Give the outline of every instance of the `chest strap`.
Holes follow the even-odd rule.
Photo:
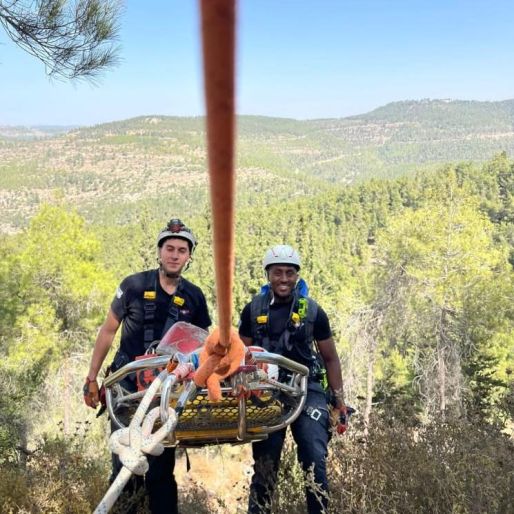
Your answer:
[[[145,351],[159,338],[160,338],[168,331],[170,327],[178,321],[180,312],[179,308],[183,306],[185,301],[180,295],[183,289],[182,280],[180,279],[175,292],[172,296],[170,302],[166,321],[162,333],[158,335],[155,334],[155,320],[157,305],[157,281],[159,271],[157,270],[150,278],[144,292],[144,329],[143,338]]]
[[[284,348],[290,351],[292,348],[292,344],[289,340],[292,332],[287,328],[295,311],[305,326],[305,342],[309,347],[313,341],[314,324],[317,316],[318,304],[308,297],[303,297],[295,292],[291,308],[287,322],[277,344],[277,349]],[[269,335],[270,311],[271,292],[268,291],[253,298],[250,309],[252,332],[252,337],[256,344],[260,345],[268,351],[271,351],[271,344]]]
[[[253,298],[250,306],[251,316],[251,320],[252,338],[255,344],[262,346],[265,350],[270,351],[269,324],[269,307],[271,299],[271,294],[269,291]]]

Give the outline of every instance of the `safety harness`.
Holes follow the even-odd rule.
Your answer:
[[[318,306],[316,302],[308,297],[301,296],[295,290],[287,323],[285,329],[277,342],[271,342],[269,335],[269,310],[272,299],[272,293],[269,292],[255,296],[252,300],[250,307],[252,337],[254,344],[262,346],[265,350],[280,353],[284,351],[291,352],[293,345],[301,357],[309,364],[314,356],[312,349],[312,345],[314,338],[314,325],[318,311]],[[301,330],[305,331],[302,335],[302,344],[298,345],[294,340],[294,336]],[[309,355],[305,354],[305,349],[309,349]]]
[[[157,295],[157,281],[159,272],[157,269],[155,273],[151,274],[145,287],[144,296],[144,345],[145,351],[148,351],[179,319],[179,309],[185,304],[185,300],[182,296],[183,286],[183,280],[180,278],[174,294],[172,295],[168,311],[168,315],[162,333],[156,335],[154,327],[155,316],[157,307],[156,303]]]
[[[144,320],[143,333],[145,354],[141,356],[136,356],[135,361],[153,356],[157,345],[166,332],[179,320],[179,308],[185,304],[185,300],[182,295],[183,287],[183,279],[180,278],[175,291],[170,300],[167,317],[161,334],[155,334],[155,318],[157,306],[156,302],[157,298],[157,281],[159,277],[159,269],[155,273],[149,274],[143,295]],[[139,391],[146,390],[159,374],[163,368],[156,368],[154,369],[146,369],[136,373],[136,386]]]

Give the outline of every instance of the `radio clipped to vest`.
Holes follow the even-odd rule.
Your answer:
[[[316,344],[317,351],[315,356],[313,356],[313,363],[311,367],[310,375],[315,381],[319,382],[324,391],[327,392],[329,391],[329,387],[327,371],[322,357],[319,351],[318,345]]]

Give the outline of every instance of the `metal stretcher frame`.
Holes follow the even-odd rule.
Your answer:
[[[166,422],[170,406],[175,409],[179,417],[177,428],[162,442],[166,446],[195,447],[224,443],[239,444],[266,439],[268,434],[288,426],[299,416],[305,404],[307,389],[308,368],[283,356],[263,351],[251,353],[256,365],[242,366],[233,375],[222,382],[222,400],[216,403],[208,401],[206,388],[198,388],[190,378],[179,383],[172,374],[163,383],[156,397],[160,403],[161,424]],[[128,392],[120,385],[120,381],[132,374],[149,369],[157,369],[165,367],[169,360],[169,356],[163,355],[131,362],[107,377],[104,382],[106,390],[106,403],[110,418],[119,429],[126,426],[118,414],[119,407],[124,407],[129,410],[135,410],[146,391],[132,393]],[[270,378],[258,368],[259,364],[273,364],[286,373],[287,379],[283,382]],[[250,391],[252,394],[239,394],[240,391]]]

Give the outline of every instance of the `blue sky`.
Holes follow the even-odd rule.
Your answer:
[[[237,109],[238,113],[299,118],[342,117],[366,112],[392,101],[428,98],[449,98],[469,100],[502,100],[514,97],[514,6],[510,0],[240,0],[238,6]],[[4,33],[0,31],[0,125],[49,125],[93,124],[150,114],[175,115],[202,115],[204,110],[197,0],[128,0],[121,21],[120,45],[122,64],[103,74],[98,85],[49,81],[41,63],[11,43]]]

